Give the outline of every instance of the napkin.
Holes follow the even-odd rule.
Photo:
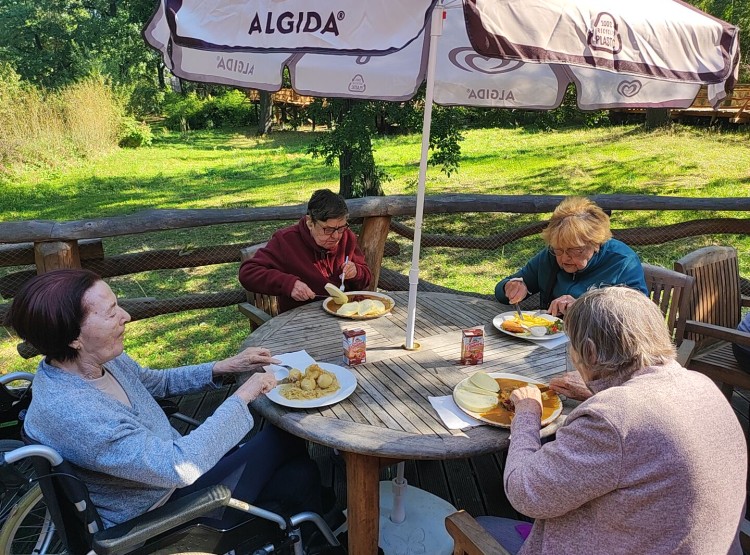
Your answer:
[[[445,425],[450,429],[463,429],[478,426],[483,424],[483,422],[468,415],[457,406],[452,396],[444,396],[438,397],[428,396],[429,401],[440,417]]]
[[[563,333],[559,336],[549,340],[541,341],[532,341],[538,345],[548,349],[553,349],[568,342],[569,340],[567,335]]]
[[[286,353],[278,355],[273,355],[273,357],[281,361],[282,363],[298,369],[303,372],[307,367],[316,361],[304,350],[294,352]],[[264,367],[264,369],[273,373],[278,381],[288,376],[288,369],[272,364]]]

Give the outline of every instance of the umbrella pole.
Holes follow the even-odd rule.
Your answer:
[[[432,112],[438,37],[442,34],[444,11],[443,5],[439,4],[433,10],[431,22],[428,63],[427,68],[425,103],[423,122],[421,155],[419,173],[416,206],[412,261],[411,268],[409,272],[409,291],[406,335],[404,347],[408,350],[413,350],[419,346],[415,346],[414,339],[416,312],[416,301],[419,276],[419,262],[421,242],[421,234],[427,165]]]

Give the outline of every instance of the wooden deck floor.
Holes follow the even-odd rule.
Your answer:
[[[463,509],[475,516],[484,515],[506,516],[512,518],[524,518],[510,506],[504,493],[502,484],[503,458],[501,453],[467,459],[443,461],[407,461],[405,468],[405,476],[408,483],[432,493],[446,500],[459,509]],[[333,485],[337,494],[338,508],[344,509],[346,497],[345,470],[340,457],[335,457],[331,449],[320,445],[310,445],[310,453],[319,465],[324,485]],[[176,399],[183,413],[201,420],[209,416],[222,401],[231,393],[232,389],[228,387],[206,393]],[[742,390],[734,393],[732,404],[747,438],[750,427],[750,391]],[[381,479],[395,478],[395,467],[381,469]],[[262,419],[256,417],[256,424],[251,436],[264,425]],[[749,509],[746,518],[750,515]]]

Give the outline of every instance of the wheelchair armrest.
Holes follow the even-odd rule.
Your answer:
[[[127,552],[131,549],[162,533],[166,532],[206,514],[215,509],[226,506],[231,498],[231,490],[224,485],[217,485],[194,493],[174,501],[120,524],[96,533],[93,537],[93,546],[99,555],[115,555]]]

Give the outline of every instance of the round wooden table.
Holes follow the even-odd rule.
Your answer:
[[[397,302],[391,314],[376,319],[355,321],[324,313],[320,301],[308,304],[277,316],[254,331],[242,347],[263,346],[278,354],[304,349],[317,361],[342,365],[342,333],[344,329],[363,328],[367,335],[367,363],[350,367],[357,379],[357,388],[350,397],[332,406],[310,409],[292,409],[273,403],[264,396],[253,402],[252,406],[271,423],[297,436],[338,449],[346,460],[349,553],[353,555],[373,555],[377,554],[379,503],[379,468],[403,460],[464,458],[507,449],[510,430],[487,425],[461,430],[448,430],[429,402],[428,397],[450,395],[456,383],[478,370],[515,373],[543,381],[566,370],[564,345],[550,350],[534,343],[499,332],[492,324],[493,317],[512,308],[490,300],[445,293],[418,293],[415,339],[422,347],[415,352],[402,349],[405,340],[407,292],[388,293]],[[484,364],[476,366],[460,364],[462,329],[485,326]]]

